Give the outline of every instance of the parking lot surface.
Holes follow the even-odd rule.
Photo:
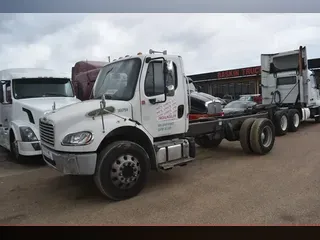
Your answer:
[[[85,224],[95,225],[110,224],[242,224],[320,224],[320,152],[319,148],[320,124],[304,123],[297,133],[289,133],[285,136],[276,138],[275,146],[270,154],[263,156],[247,155],[243,153],[239,142],[231,142],[223,141],[220,147],[214,150],[207,150],[199,148],[197,160],[191,164],[163,173],[151,173],[150,179],[146,187],[138,196],[128,200],[119,202],[111,202],[102,197],[95,187],[90,177],[78,177],[64,176],[44,165],[38,164],[19,165],[10,161],[7,151],[1,150],[0,155],[0,224],[68,224],[72,225]]]

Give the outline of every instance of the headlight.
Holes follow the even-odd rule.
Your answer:
[[[64,138],[61,143],[62,145],[69,146],[78,146],[90,144],[93,140],[93,135],[92,133],[87,131],[82,131],[84,132],[80,132],[69,134],[66,136]]]
[[[30,127],[21,127],[19,128],[20,132],[21,138],[23,142],[29,142],[38,141],[38,139],[33,131]]]

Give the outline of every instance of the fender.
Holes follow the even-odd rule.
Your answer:
[[[16,121],[11,121],[10,126],[10,130],[12,130],[15,136],[16,140],[21,141],[21,137],[19,127],[25,126],[26,127],[30,127],[33,131],[39,140],[40,139],[39,135],[39,131],[38,130],[35,126],[24,121],[18,120],[14,120]]]
[[[152,141],[152,137],[142,128],[139,126],[123,126],[118,128],[117,128],[108,133],[101,142],[97,150],[98,153],[108,144],[114,141],[121,140],[128,140],[136,143],[140,145],[145,149],[149,156],[152,170],[157,168],[156,163],[156,156]]]

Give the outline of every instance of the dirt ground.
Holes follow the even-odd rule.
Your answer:
[[[320,125],[313,123],[304,123],[297,133],[290,133],[285,136],[276,138],[275,146],[271,153],[265,156],[250,156],[243,153],[239,142],[230,142],[224,141],[217,150],[210,150],[198,149],[198,156],[196,161],[184,167],[178,168],[165,173],[152,173],[148,185],[137,197],[121,202],[111,202],[102,197],[89,177],[72,177],[64,176],[44,165],[38,164],[30,164],[23,166],[11,162],[6,151],[0,150],[0,224],[68,224],[72,225],[85,224],[95,225],[106,224],[248,224],[320,224],[320,152],[319,147]]]

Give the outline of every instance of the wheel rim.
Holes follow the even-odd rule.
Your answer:
[[[283,115],[280,120],[280,125],[282,130],[285,131],[287,129],[288,121],[286,116],[284,115]]]
[[[265,147],[269,147],[272,141],[272,131],[270,127],[271,126],[266,126],[262,129],[261,136],[261,141],[263,146]]]
[[[293,123],[296,128],[299,126],[300,119],[298,114],[296,112],[293,117]]]
[[[138,159],[131,155],[127,154],[126,155],[122,155],[116,159],[112,165],[111,170],[110,176],[112,181],[115,186],[121,189],[128,189],[132,187],[136,182],[140,175],[141,171],[140,163],[139,163]]]

